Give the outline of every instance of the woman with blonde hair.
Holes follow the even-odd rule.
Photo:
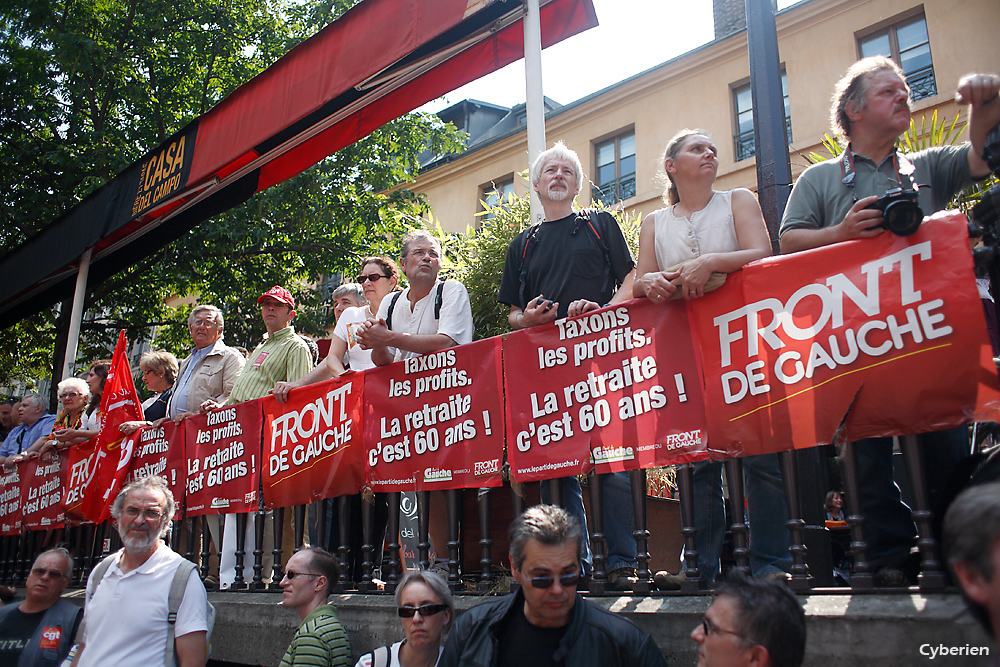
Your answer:
[[[142,427],[153,423],[166,417],[168,402],[177,376],[179,365],[177,358],[170,352],[163,350],[156,350],[145,354],[141,357],[139,365],[143,380],[148,390],[155,394],[142,403],[144,421],[131,421],[122,423],[119,427],[120,432],[127,435]]]
[[[713,188],[718,170],[717,150],[710,135],[701,130],[684,129],[669,141],[661,161],[667,183],[664,200],[669,205],[648,215],[642,223],[634,295],[661,304],[672,298],[697,299],[724,282],[725,275],[741,269],[746,264],[771,254],[770,241],[759,205],[753,193],[745,189],[718,191]],[[783,490],[777,458],[774,454],[743,458],[751,532],[751,568],[754,575],[780,577],[790,568]],[[719,572],[721,552],[726,523],[721,484],[722,464],[718,461],[703,461],[693,464],[694,492],[694,516],[699,568],[703,583],[710,586]],[[664,571],[653,577],[659,589],[678,590],[685,575],[672,575]]]

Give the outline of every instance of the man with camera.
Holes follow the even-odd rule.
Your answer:
[[[853,239],[870,238],[887,230],[904,235],[915,232],[921,218],[945,208],[955,194],[991,172],[982,155],[988,133],[1000,120],[1000,77],[993,75],[968,75],[959,82],[956,99],[961,104],[970,104],[968,128],[971,144],[936,147],[906,156],[897,150],[896,141],[910,124],[909,90],[900,67],[888,59],[877,55],[855,63],[837,84],[831,108],[831,123],[847,144],[841,157],[808,167],[798,179],[791,194],[780,227],[781,250],[786,254]],[[876,586],[907,586],[917,574],[914,560],[908,557],[915,533],[909,508],[903,503],[892,476],[892,438],[872,438],[858,444],[859,500]],[[932,508],[955,463],[969,453],[967,429],[961,428],[919,435]]]

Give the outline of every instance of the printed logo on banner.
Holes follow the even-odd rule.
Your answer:
[[[194,151],[198,123],[192,123],[185,129],[185,133],[178,136],[174,136],[145,158],[141,165],[136,191],[131,210],[132,217],[139,215],[181,190],[186,186]]]
[[[501,485],[499,462],[502,458],[504,431],[495,427],[500,406],[499,339],[487,339],[466,345],[446,349],[365,372],[367,472],[369,485],[376,491],[408,491],[427,488],[471,488]],[[495,464],[483,465],[484,457]]]
[[[20,466],[6,466],[0,469],[0,534],[7,535],[16,534],[20,531],[22,518],[21,493],[22,488]]]
[[[700,371],[684,303],[653,304],[643,299],[515,332],[505,340],[503,349],[505,368],[518,370],[505,374],[508,428],[514,446],[507,449],[512,473],[518,481],[534,481],[598,470],[605,472],[684,462],[706,457],[705,447],[677,451],[661,447],[665,439],[678,432],[705,428],[704,397],[698,390]]]

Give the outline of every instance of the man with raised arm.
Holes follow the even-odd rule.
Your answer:
[[[1000,121],[1000,76],[976,74],[961,78],[957,90],[958,103],[970,105],[968,129],[971,143],[931,148],[906,156],[897,149],[896,141],[909,128],[911,113],[908,85],[900,68],[890,59],[878,55],[856,62],[836,85],[830,119],[845,145],[842,157],[810,166],[800,175],[791,194],[780,227],[781,250],[786,254],[849,240],[869,238],[884,233],[882,211],[870,207],[891,188],[917,192],[917,203],[925,216],[944,209],[955,194],[990,172],[982,154],[988,132]],[[901,587],[914,582],[917,561],[909,557],[916,531],[909,508],[903,503],[893,478],[891,438],[870,438],[858,443],[858,468],[861,512],[865,519],[864,531],[877,586]],[[967,428],[959,428],[919,435],[932,508],[955,464],[969,452]]]

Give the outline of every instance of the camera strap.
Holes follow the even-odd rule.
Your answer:
[[[897,181],[900,187],[905,190],[917,191],[919,187],[914,178],[915,166],[903,155],[899,153],[898,149],[893,150],[893,163]],[[842,181],[851,192],[853,197],[855,184],[855,173],[852,147],[849,143],[847,147],[842,153],[840,163],[842,174]],[[904,175],[907,183],[904,184]]]

